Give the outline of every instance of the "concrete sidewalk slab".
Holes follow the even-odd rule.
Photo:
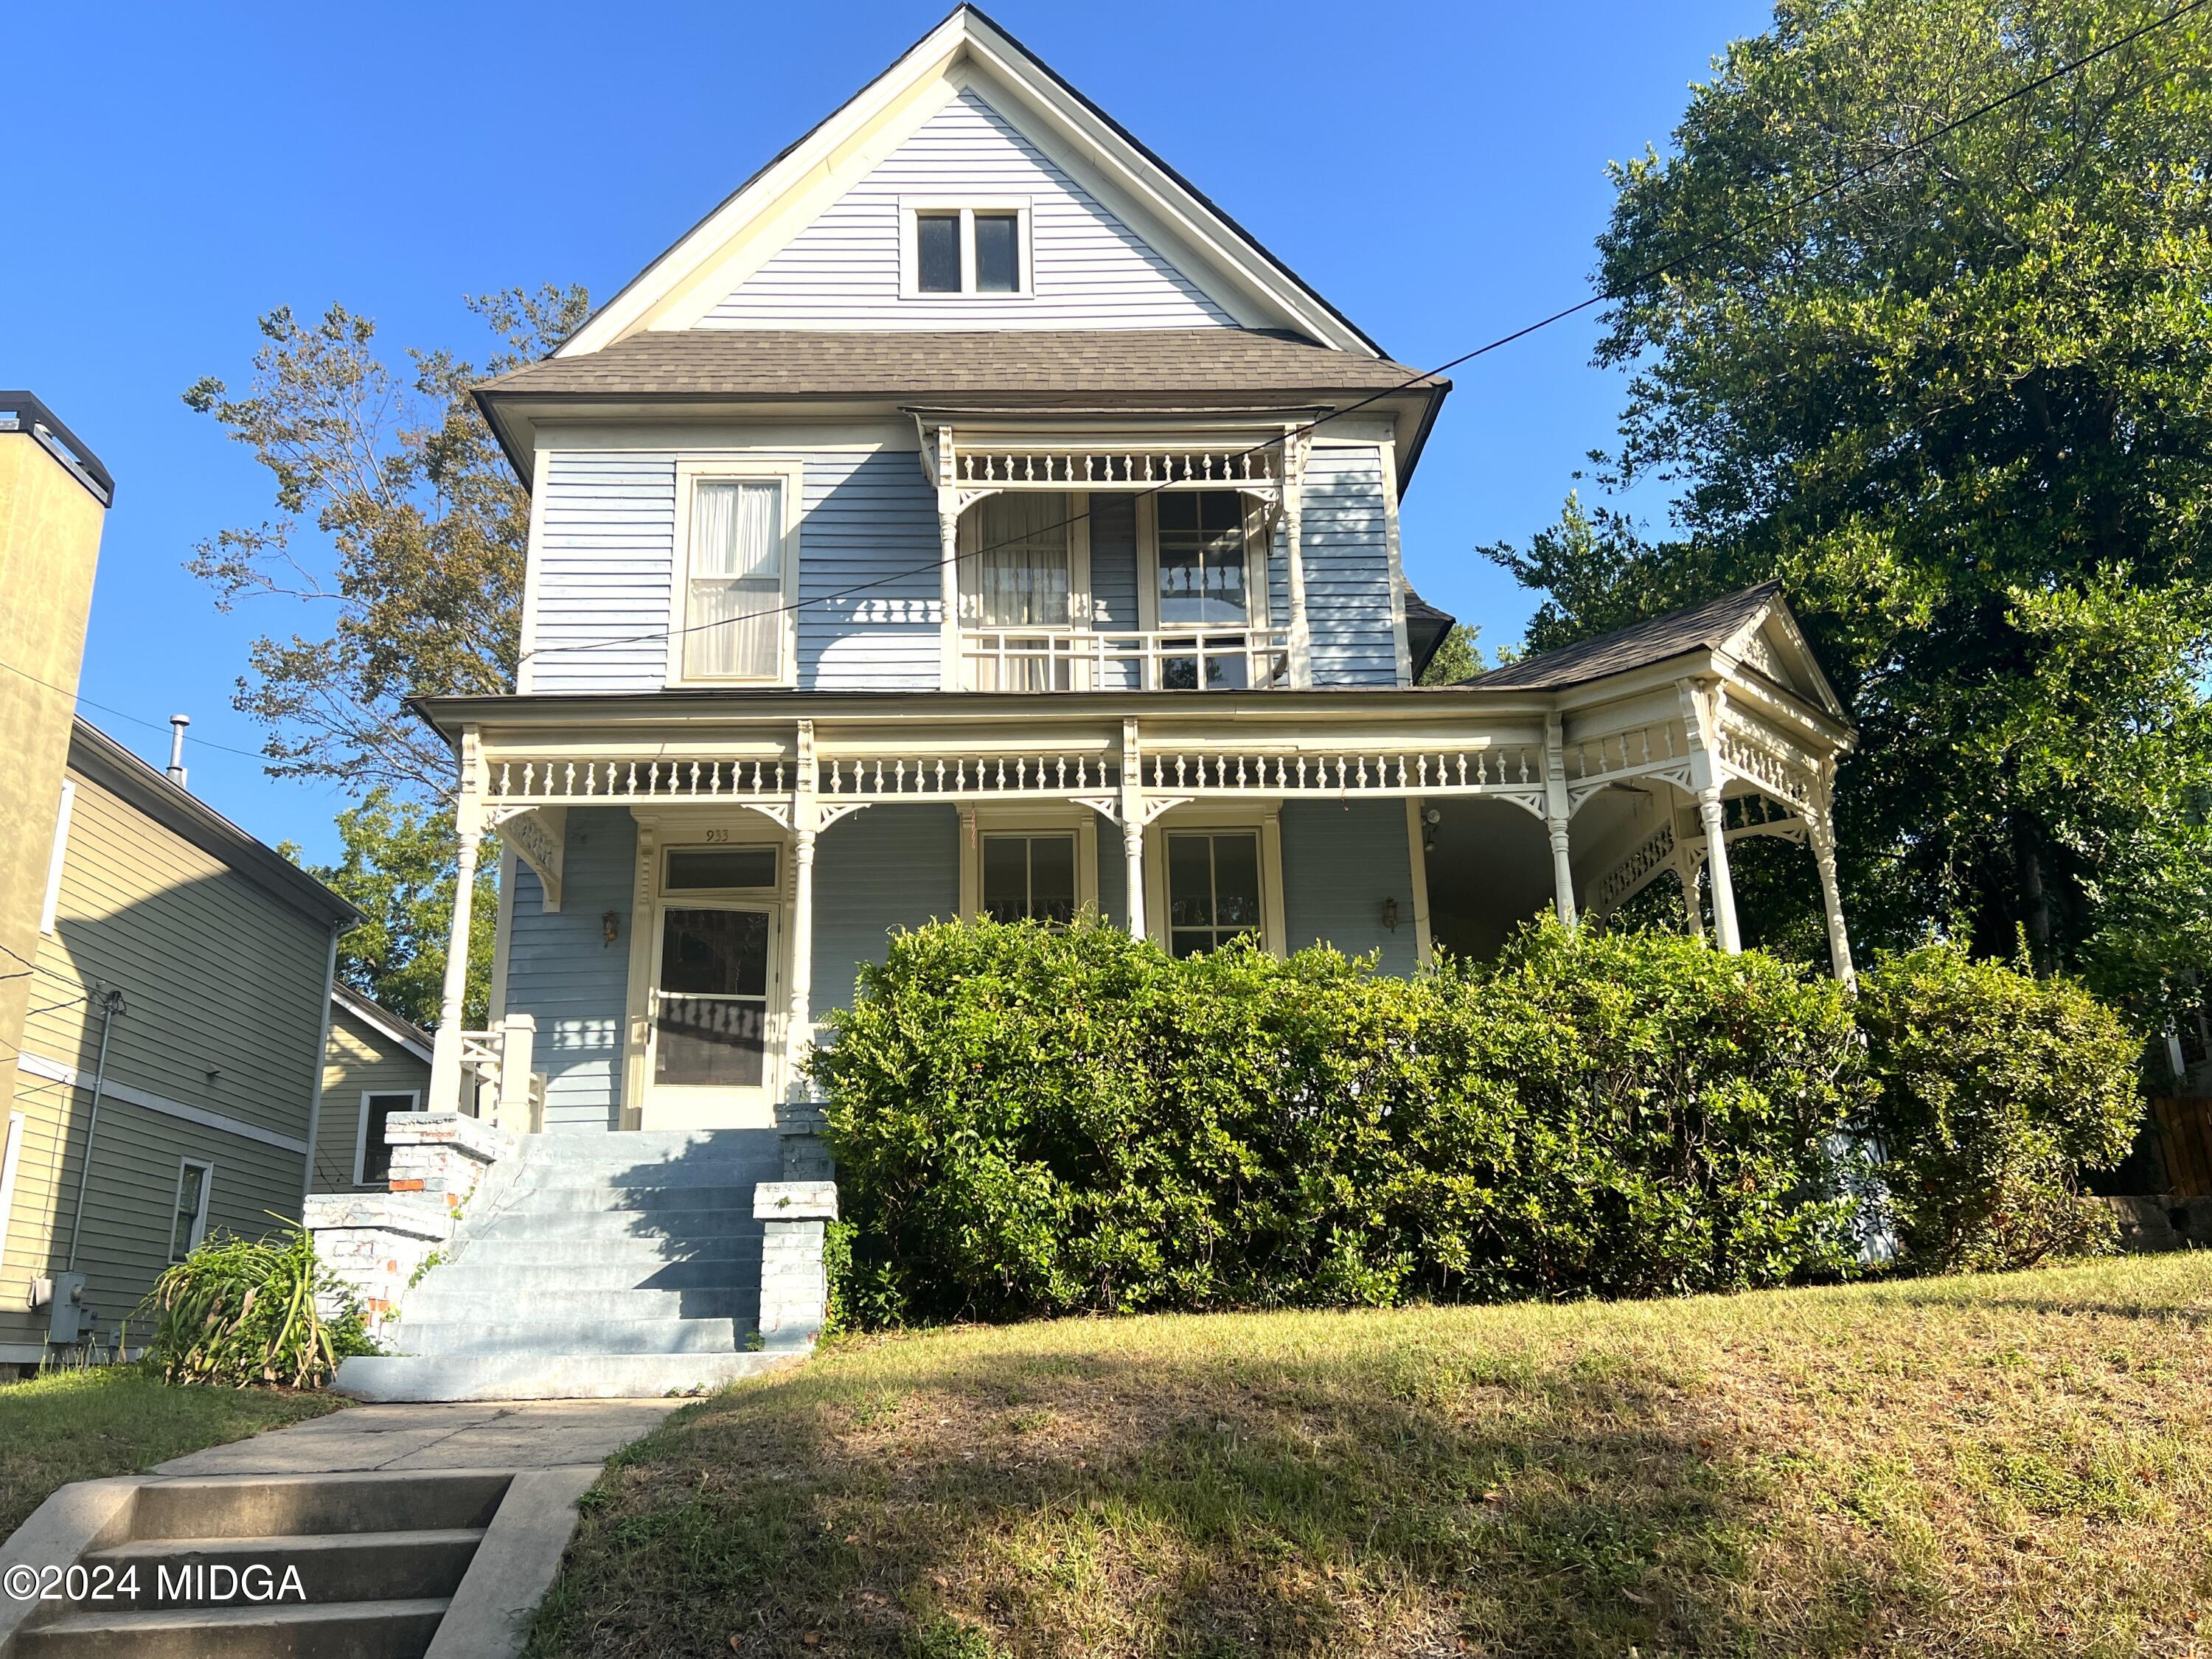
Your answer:
[[[209,1448],[155,1467],[159,1476],[485,1468],[529,1469],[602,1462],[616,1450],[651,1431],[685,1401],[657,1399],[403,1403],[358,1406],[228,1444]]]

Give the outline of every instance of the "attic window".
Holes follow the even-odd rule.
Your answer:
[[[902,203],[902,294],[907,298],[1026,297],[1032,294],[1029,204],[1024,199],[973,202],[908,201]]]

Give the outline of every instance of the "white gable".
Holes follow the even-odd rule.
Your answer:
[[[1125,225],[971,88],[963,89],[877,167],[702,317],[698,326],[884,329],[1184,327],[1233,325],[1231,315]],[[1026,199],[1031,219],[1032,294],[1026,296],[901,298],[901,198],[963,197]]]
[[[641,330],[769,328],[1158,328],[1223,325],[1295,331],[1337,349],[1379,357],[1379,348],[1207,201],[974,8],[963,3],[896,63],[708,216],[590,318],[555,355],[584,356]],[[965,195],[1030,201],[1033,293],[1021,296],[901,297],[899,197],[946,199]]]

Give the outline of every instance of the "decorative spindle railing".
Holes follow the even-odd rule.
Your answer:
[[[959,449],[954,457],[954,477],[958,485],[1001,489],[1168,486],[1273,487],[1280,483],[1283,462],[1279,446],[1222,446],[1167,450],[1080,448]]]
[[[1020,795],[1061,797],[1113,791],[1121,786],[1121,768],[1115,761],[1088,752],[921,758],[829,759],[819,763],[818,794],[824,799],[866,799],[951,798],[999,798]]]
[[[797,771],[788,761],[661,757],[633,759],[540,760],[495,760],[489,765],[487,798],[495,804],[507,800],[628,802],[770,799],[789,795]]]
[[[1285,687],[1290,684],[1290,634],[1288,629],[1239,628],[1078,630],[1071,628],[969,629],[962,631],[963,690],[974,691],[1244,690]]]
[[[1617,864],[1590,886],[1585,908],[1591,915],[1601,917],[1612,913],[1672,865],[1677,844],[1673,823],[1662,821]]]
[[[1801,807],[1810,805],[1816,796],[1816,775],[1810,757],[1790,754],[1786,741],[1773,734],[1730,724],[1723,726],[1717,745],[1720,760],[1724,768],[1771,795]]]
[[[1540,745],[1522,744],[1454,750],[1359,751],[1310,754],[1255,753],[1157,753],[1145,756],[1140,777],[1146,789],[1156,794],[1197,794],[1246,792],[1273,795],[1411,794],[1427,793],[1516,793],[1542,789],[1544,751]]]
[[[1686,758],[1686,737],[1680,722],[1662,723],[1565,744],[1563,757],[1568,777],[1573,781],[1672,765]]]

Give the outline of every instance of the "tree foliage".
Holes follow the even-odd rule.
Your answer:
[[[1455,621],[1441,641],[1419,680],[1423,686],[1448,686],[1463,682],[1483,672],[1487,665],[1480,642],[1480,629],[1476,625]]]
[[[427,1028],[439,1024],[457,885],[457,836],[450,812],[396,799],[380,785],[358,805],[340,812],[336,821],[343,851],[337,865],[309,868],[309,872],[356,907],[365,919],[339,939],[338,978],[391,1012]],[[489,841],[480,853],[477,883],[472,901],[465,1026],[479,1030],[488,1018],[488,996],[496,916],[495,848]],[[300,862],[300,850],[289,843],[281,850]]]
[[[2212,764],[2205,695],[2212,649],[2212,14],[2191,15],[1907,154],[1932,131],[2174,10],[2162,0],[1783,0],[1770,33],[1732,46],[1692,97],[1673,149],[1618,167],[1616,206],[1598,251],[1611,307],[1598,360],[1632,374],[1610,482],[1665,481],[1678,491],[1674,532],[1648,540],[1618,514],[1571,501],[1555,530],[1493,555],[1548,597],[1529,633],[1538,649],[1778,575],[1863,730],[1838,788],[1849,902],[1863,933],[1909,945],[1933,926],[2004,951],[2024,927],[2039,971],[2073,967],[2148,1014],[2164,988],[2212,968],[2206,819]],[[1783,212],[1795,198],[1869,164],[1870,175]],[[1809,871],[1774,902],[1813,905]]]
[[[483,369],[444,350],[410,350],[403,370],[380,356],[374,322],[335,304],[312,323],[283,307],[260,319],[262,339],[246,392],[234,398],[222,380],[204,377],[184,394],[187,405],[216,419],[270,471],[278,518],[222,531],[199,544],[187,568],[214,587],[222,610],[249,597],[290,597],[315,616],[305,630],[257,639],[234,703],[262,725],[272,775],[334,777],[353,788],[383,784],[413,796],[449,790],[453,768],[447,747],[404,709],[405,698],[428,694],[504,692],[514,689],[529,500],[466,392],[477,380],[550,351],[579,324],[588,309],[583,289],[544,288],[478,296],[468,303],[503,342]]]

